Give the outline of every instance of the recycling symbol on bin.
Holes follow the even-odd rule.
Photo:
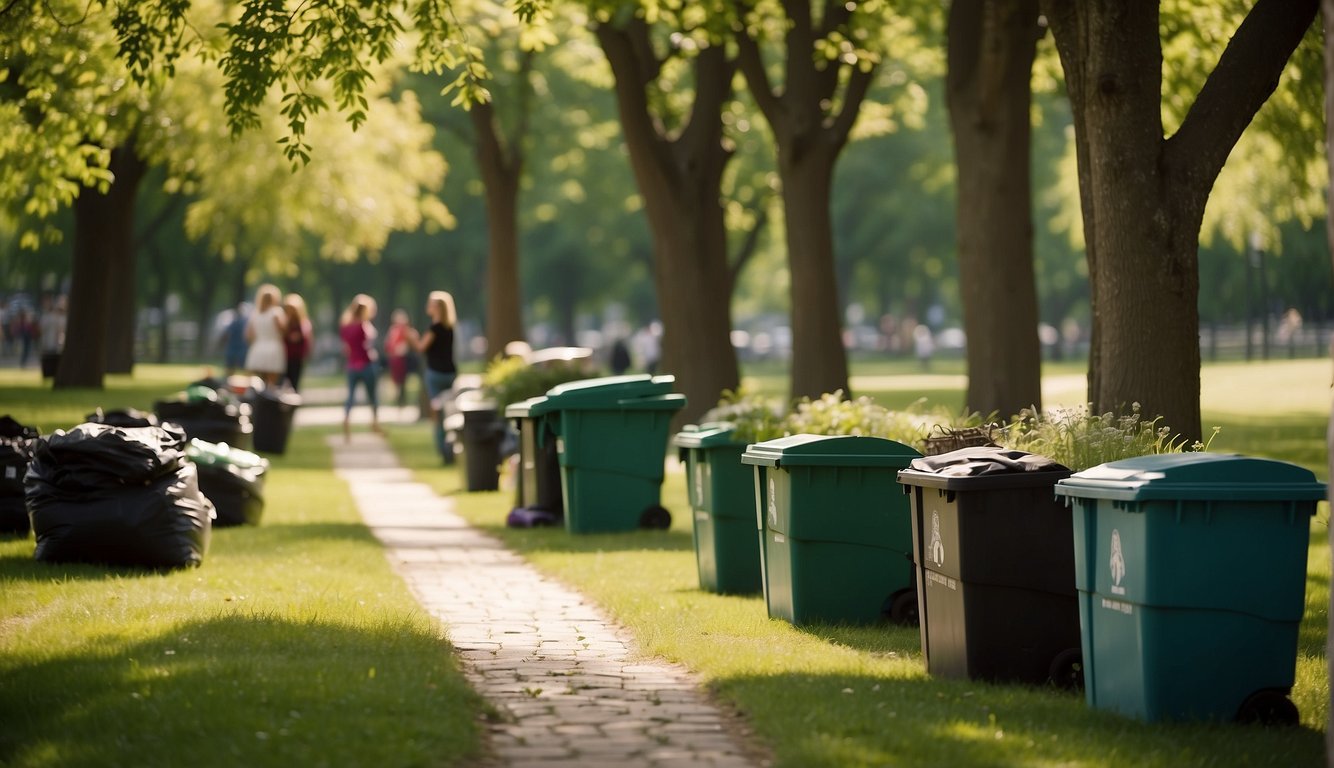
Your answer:
[[[938,566],[943,565],[945,554],[945,550],[940,531],[940,518],[938,512],[932,511],[932,528],[929,555],[931,561]]]
[[[1109,564],[1114,586],[1119,586],[1126,573],[1126,565],[1119,530],[1114,529],[1111,534],[1110,557]]]

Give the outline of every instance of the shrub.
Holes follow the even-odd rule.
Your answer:
[[[886,438],[919,448],[927,434],[921,420],[908,411],[891,411],[865,396],[850,400],[845,398],[840,390],[815,399],[802,398],[785,420],[786,434],[802,434],[872,436]]]
[[[497,409],[501,412],[510,404],[546,394],[551,388],[566,382],[596,377],[602,374],[596,367],[579,360],[553,360],[530,366],[522,357],[509,357],[497,357],[489,363],[483,374],[483,388],[489,398],[495,401]]]
[[[735,391],[725,390],[718,404],[700,418],[701,423],[724,422],[734,425],[733,439],[739,442],[751,443],[762,442],[784,436],[785,409],[778,398],[758,395],[741,388]]]

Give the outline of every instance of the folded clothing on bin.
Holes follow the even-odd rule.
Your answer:
[[[965,448],[942,454],[914,459],[911,463],[911,469],[946,476],[961,477],[1041,471],[1068,471],[1068,468],[1045,456],[1001,447],[987,446],[977,446]]]

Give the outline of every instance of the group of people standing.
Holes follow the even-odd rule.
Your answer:
[[[243,369],[264,380],[267,387],[289,386],[293,391],[299,391],[302,374],[313,347],[312,329],[304,299],[297,293],[284,294],[273,284],[264,284],[257,289],[253,311],[247,317],[238,312],[238,319],[244,316],[244,326],[237,323],[228,331],[230,344],[238,343],[237,330],[241,330],[245,344]],[[229,354],[228,367],[232,368],[236,360]]]
[[[453,452],[446,440],[442,413],[446,395],[453,386],[458,372],[454,354],[456,313],[453,297],[446,291],[431,291],[424,307],[430,323],[424,332],[419,332],[409,324],[406,311],[399,309],[394,312],[385,343],[391,377],[398,388],[398,404],[403,406],[406,377],[419,354],[424,364],[422,372],[430,403],[436,449],[445,463],[453,463]],[[344,436],[349,436],[349,417],[355,403],[358,384],[364,390],[371,409],[371,429],[379,433],[377,381],[381,370],[376,346],[377,331],[372,322],[377,312],[376,300],[365,294],[358,294],[343,312],[339,324],[339,334],[344,353],[348,387],[343,424]]]
[[[268,387],[286,386],[298,392],[303,370],[314,346],[312,328],[304,299],[294,292],[285,295],[273,284],[262,284],[256,291],[253,311],[247,313],[240,307],[226,332],[228,373],[240,368],[263,379]],[[454,354],[456,313],[453,297],[446,291],[431,291],[424,307],[430,323],[423,333],[412,327],[406,311],[396,309],[383,346],[389,372],[397,388],[397,405],[405,405],[406,381],[420,356],[422,377],[430,402],[436,448],[446,463],[453,462],[453,452],[446,440],[442,414],[447,393],[452,389],[458,372]],[[350,436],[349,419],[361,388],[370,407],[372,431],[380,432],[377,383],[384,366],[379,353],[378,332],[373,322],[377,312],[377,301],[367,294],[356,294],[340,315],[338,333],[342,348],[347,384],[343,424],[344,437]]]

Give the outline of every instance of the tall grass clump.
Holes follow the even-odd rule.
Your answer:
[[[1207,441],[1191,441],[1173,432],[1170,427],[1161,423],[1161,417],[1147,418],[1142,414],[1140,403],[1133,403],[1128,413],[1094,412],[1091,406],[1058,409],[1045,413],[1032,409],[1022,410],[999,434],[999,440],[1005,447],[1046,456],[1077,472],[1108,462],[1140,456],[1206,450],[1219,430],[1215,429]]]

